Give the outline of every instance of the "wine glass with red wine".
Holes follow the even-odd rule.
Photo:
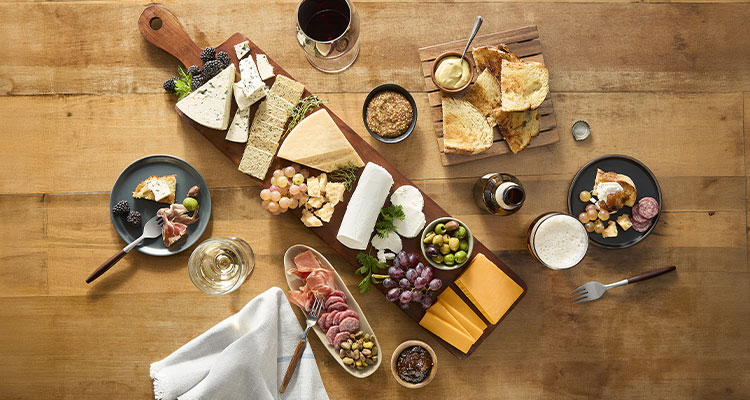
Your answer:
[[[302,0],[298,6],[297,11],[297,39],[311,65],[321,71],[331,73],[341,72],[353,64],[359,54],[359,17],[353,4],[348,0]]]

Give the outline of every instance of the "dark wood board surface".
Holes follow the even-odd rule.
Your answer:
[[[448,51],[462,51],[465,46],[466,38],[454,41],[423,47],[418,50],[422,71],[430,105],[430,115],[441,155],[441,161],[444,166],[455,165],[505,154],[512,153],[506,142],[504,141],[497,128],[493,128],[494,136],[494,145],[489,149],[481,153],[469,156],[465,156],[445,153],[443,143],[443,129],[442,100],[443,94],[435,85],[431,78],[432,62],[441,54]],[[489,45],[505,44],[508,48],[524,61],[535,61],[544,63],[540,38],[536,26],[530,26],[522,28],[476,36],[471,47],[479,47]],[[541,118],[539,135],[532,138],[528,148],[550,145],[559,141],[559,135],[552,100],[549,94],[539,108]],[[467,52],[467,57],[472,58],[471,52]]]
[[[139,19],[139,28],[145,39],[174,56],[186,66],[195,64],[202,65],[199,57],[201,50],[184,31],[177,17],[164,7],[157,5],[153,5],[146,8]],[[433,335],[447,350],[459,358],[465,358],[472,354],[522,299],[527,291],[526,283],[511,269],[479,241],[475,238],[473,255],[481,253],[494,263],[523,289],[523,292],[497,324],[492,324],[487,321],[473,304],[453,282],[463,272],[464,268],[451,271],[435,270],[435,275],[444,282],[441,291],[450,286],[488,325],[483,334],[470,349],[466,355],[438,337]],[[386,159],[329,109],[324,106],[345,136],[365,162],[372,162],[383,167],[392,175],[394,182],[393,189],[403,185],[417,186],[389,163]],[[351,264],[352,271],[360,266],[355,258],[359,251],[350,249],[341,244],[336,238],[337,233],[352,192],[346,192],[344,200],[337,205],[331,221],[311,230],[337,253]],[[236,165],[239,165],[246,144],[229,142],[224,139],[226,132],[207,128],[186,117],[175,107],[176,112],[212,143]],[[233,45],[249,40],[252,56],[264,52],[244,35],[236,33],[215,49],[218,51],[226,51],[237,67],[238,62]],[[426,194],[422,192],[424,199],[424,212],[427,222],[450,215]],[[288,161],[276,158],[263,181],[247,176],[251,180],[264,188],[270,186],[270,172],[277,167],[289,165]],[[403,238],[403,250],[421,253],[418,238],[410,239]],[[418,322],[426,312],[417,304],[412,304],[405,313]],[[277,75],[281,74],[293,78],[285,70],[272,59],[268,57]],[[301,214],[300,208],[288,211],[298,219]],[[259,105],[255,104],[251,110],[252,116]],[[382,292],[387,291],[380,285],[375,286]],[[306,88],[303,96],[312,95]],[[232,105],[232,116],[237,105]],[[160,29],[152,29],[155,24]],[[269,86],[273,83],[267,79]],[[378,326],[375,320],[373,325]]]

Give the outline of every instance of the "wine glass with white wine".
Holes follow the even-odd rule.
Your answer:
[[[230,293],[238,288],[246,279],[254,268],[254,254],[251,247],[242,239],[234,237],[226,238],[211,238],[198,245],[191,255],[188,264],[188,271],[190,278],[196,287],[205,293],[215,295]]]

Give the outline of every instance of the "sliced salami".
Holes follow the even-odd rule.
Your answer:
[[[324,305],[326,309],[332,304],[336,302],[345,302],[345,301],[342,297],[329,295],[329,296],[326,300]]]
[[[352,333],[359,331],[359,319],[351,317],[346,317],[348,318],[343,319],[338,326],[340,332],[344,332],[344,331]]]
[[[325,332],[328,330],[329,326],[327,323],[326,319],[327,319],[329,313],[322,313],[319,317],[317,321],[318,326]]]
[[[334,325],[329,328],[326,333],[326,337],[331,345],[333,345],[335,337],[339,334],[340,331],[339,326]]]
[[[643,232],[647,231],[652,224],[653,223],[649,220],[648,219],[645,223],[633,221],[633,229],[638,232]]]
[[[349,337],[349,333],[347,332],[339,332],[339,333],[335,335],[332,345],[337,349],[339,349],[342,342],[346,341]]]
[[[633,223],[640,222],[638,223],[644,224],[650,221],[648,220],[650,219],[645,218],[640,214],[639,209],[639,205],[635,204],[631,212],[631,219]]]
[[[645,197],[640,199],[638,203],[638,212],[642,217],[650,219],[654,217],[658,214],[660,209],[659,204],[655,198],[649,197]]]
[[[327,317],[326,320],[326,330],[332,326],[338,324],[334,324],[334,319],[338,311],[332,311],[334,312],[329,312]]]
[[[338,325],[344,319],[349,317],[353,317],[358,319],[358,315],[356,311],[350,309],[338,313],[334,319],[334,324]]]
[[[328,312],[337,311],[344,311],[348,309],[348,307],[346,303],[342,302],[335,302],[328,306],[327,309]]]
[[[345,302],[347,298],[345,293],[343,291],[339,290],[334,290],[328,295],[331,296],[337,296],[343,298]]]

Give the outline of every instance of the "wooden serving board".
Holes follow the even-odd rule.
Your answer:
[[[429,46],[418,49],[421,66],[430,105],[430,115],[441,155],[441,161],[444,166],[454,165],[496,156],[512,152],[500,134],[497,128],[493,128],[494,136],[494,144],[490,149],[476,155],[466,156],[445,153],[443,143],[443,131],[442,98],[444,94],[435,85],[431,78],[432,65],[434,60],[441,54],[448,51],[462,51],[465,46],[467,39],[461,39],[455,41]],[[476,36],[472,43],[473,47],[504,44],[522,60],[544,62],[541,43],[536,25],[518,29]],[[532,138],[528,148],[544,146],[560,141],[551,97],[548,95],[540,107],[540,131],[538,136]],[[466,57],[472,57],[469,51]]]
[[[190,39],[175,16],[167,8],[157,5],[153,5],[146,8],[139,18],[139,28],[145,39],[179,59],[185,66],[202,65],[199,56],[202,49]],[[376,163],[384,168],[392,175],[394,182],[393,189],[403,185],[415,185],[328,108],[324,106],[343,133],[364,161]],[[350,264],[353,271],[360,267],[355,257],[359,251],[347,248],[336,239],[337,233],[352,192],[346,192],[343,201],[336,205],[331,221],[319,228],[309,228]],[[176,111],[197,130],[229,158],[235,165],[239,165],[246,145],[223,140],[226,132],[210,129],[196,123],[184,115],[175,107]],[[483,253],[521,287],[525,290],[511,307],[506,316],[525,295],[527,287],[524,281],[476,238],[474,242],[474,254]],[[473,304],[453,282],[463,272],[463,268],[452,271],[435,270],[435,275],[443,281],[443,288],[451,286],[478,315],[483,316]],[[488,326],[484,333],[466,355],[435,335],[435,339],[445,346],[455,356],[462,359],[473,353],[496,327],[485,320]],[[450,215],[423,192],[424,201],[424,213],[428,223],[437,218]],[[250,39],[240,33],[236,33],[216,48],[217,52],[224,51],[230,55],[234,64],[238,63],[233,46]],[[252,177],[247,177],[263,187],[270,187],[271,170],[283,166],[288,166],[290,162],[276,158],[265,180],[261,181]],[[420,321],[425,312],[419,304],[414,303],[404,312],[416,321]],[[403,239],[403,246],[406,251],[413,251],[421,254],[418,237],[414,239]],[[269,56],[269,60],[277,75],[291,76]],[[267,54],[250,40],[251,53],[253,57],[258,53]],[[301,215],[300,208],[287,212],[298,219]],[[381,285],[375,285],[382,293],[387,291]],[[152,28],[156,19],[160,20],[156,25],[159,29]],[[312,95],[306,88],[303,96]],[[251,110],[252,115],[255,111],[257,104]],[[375,329],[378,321],[372,321]],[[305,227],[300,220],[300,229]],[[265,81],[270,87],[271,80]],[[233,104],[233,114],[237,104]]]

